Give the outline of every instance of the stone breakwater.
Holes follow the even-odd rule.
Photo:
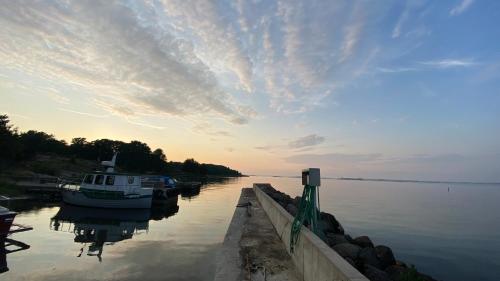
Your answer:
[[[412,266],[408,266],[403,262],[396,259],[390,247],[383,245],[377,245],[376,247],[368,236],[361,236],[353,238],[347,234],[342,226],[333,215],[325,212],[321,212],[319,218],[319,226],[323,233],[321,239],[347,261],[369,279],[373,281],[436,281],[431,277],[419,272]],[[292,198],[290,196],[275,189],[270,185],[265,185],[260,188],[294,217],[297,213],[301,197],[299,196]],[[309,223],[304,222],[305,226]]]

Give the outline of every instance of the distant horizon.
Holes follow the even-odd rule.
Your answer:
[[[458,181],[444,180],[440,181],[432,180],[427,180],[405,179],[400,179],[378,178],[374,178],[352,177],[339,177],[325,176],[321,176],[321,179],[345,180],[360,181],[370,181],[393,182],[407,182],[422,183],[457,184],[483,184],[500,185],[500,182],[486,182],[464,181]],[[244,174],[244,176],[272,177],[295,178],[301,178],[301,176],[283,175],[273,175],[251,174],[248,175]]]

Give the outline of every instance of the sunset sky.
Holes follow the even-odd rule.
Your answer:
[[[66,140],[80,136],[92,140],[100,138],[144,141],[152,147],[164,149],[169,160],[182,161],[191,156],[199,161],[224,164],[248,174],[298,175],[303,167],[321,167],[323,176],[342,176],[481,181],[500,181],[500,0],[409,1],[309,1],[236,0],[232,1],[167,0],[127,1],[61,1],[2,1],[0,8],[0,113],[6,113],[21,131],[32,129],[44,131]]]

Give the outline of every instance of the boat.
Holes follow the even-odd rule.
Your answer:
[[[151,208],[153,193],[153,188],[141,186],[141,175],[134,175],[118,173],[114,172],[117,154],[116,152],[111,161],[102,161],[101,165],[105,168],[105,172],[95,172],[86,174],[82,180],[81,184],[77,185],[66,183],[61,183],[60,186],[63,201],[68,204],[88,207],[109,208],[134,209]]]
[[[12,224],[17,213],[10,210],[4,207],[0,206],[0,237],[6,237],[9,233]]]

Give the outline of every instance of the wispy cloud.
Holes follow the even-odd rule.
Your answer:
[[[397,22],[392,31],[392,38],[398,38],[401,34],[402,28],[404,24],[408,19],[409,15],[409,9],[410,8],[406,7],[399,17]]]
[[[324,142],[325,141],[325,137],[319,136],[315,134],[311,134],[303,137],[298,138],[288,143],[288,147],[295,149],[309,147],[315,146]]]
[[[251,91],[252,66],[244,49],[226,24],[221,21],[212,2],[169,1],[164,3],[138,2],[129,5],[110,1],[96,3],[77,1],[66,1],[64,5],[57,2],[41,1],[29,3],[29,10],[24,2],[10,2],[0,5],[0,40],[2,44],[0,55],[3,70],[18,71],[31,78],[56,86],[76,87],[96,97],[113,97],[115,102],[112,113],[125,106],[137,114],[155,114],[159,116],[175,116],[186,117],[203,113],[206,117],[221,118],[232,124],[246,124],[251,117],[239,109],[249,107],[238,103],[219,79],[222,72],[237,76],[240,87]],[[59,102],[67,102],[66,97],[52,94],[51,98]],[[213,38],[226,38],[221,40]]]
[[[107,115],[100,115],[86,112],[78,111],[73,110],[64,108],[58,108],[59,110],[67,112],[76,114],[83,115],[91,117],[99,118],[103,118],[110,117]]]
[[[443,60],[438,60],[426,61],[420,62],[420,64],[433,67],[441,68],[462,67],[467,67],[477,65],[475,64],[479,64],[473,60],[469,59],[441,59]]]
[[[347,27],[345,32],[344,39],[341,49],[341,55],[339,61],[342,62],[344,61],[351,56],[359,40],[361,33],[362,27],[362,23],[359,21]]]
[[[459,15],[466,11],[474,2],[474,0],[462,0],[461,2],[450,10],[450,15],[453,16]]]
[[[412,67],[400,67],[392,68],[379,67],[375,68],[380,72],[385,73],[394,73],[411,72],[416,71],[419,69]]]

